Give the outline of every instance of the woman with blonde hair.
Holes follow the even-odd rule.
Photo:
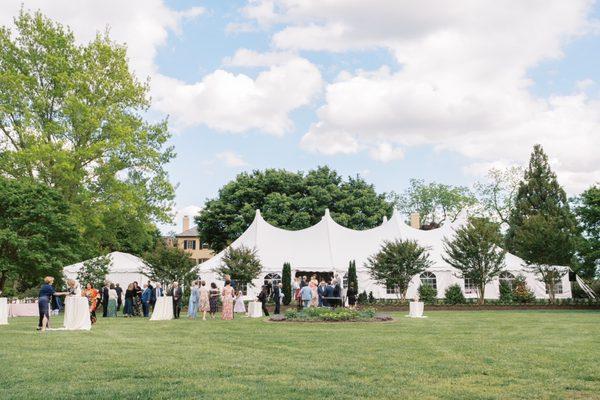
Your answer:
[[[136,292],[134,283],[130,283],[127,288],[126,292],[125,293],[125,305],[123,311],[125,317],[132,317],[134,313],[134,307],[133,303]]]
[[[311,301],[310,303],[310,307],[317,307],[318,305],[318,287],[319,283],[317,279],[316,275],[312,275],[311,279],[308,286],[309,286],[312,293]]]
[[[44,283],[41,287],[39,293],[38,303],[39,313],[39,321],[37,330],[45,331],[49,326],[50,315],[49,314],[49,306],[52,296],[63,296],[67,294],[67,292],[56,292],[56,291],[53,285],[54,281],[54,277],[48,276],[44,278]]]

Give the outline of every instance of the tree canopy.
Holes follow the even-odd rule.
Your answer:
[[[600,186],[594,185],[582,193],[575,201],[575,212],[578,219],[582,235],[577,247],[577,251],[580,264],[576,271],[586,278],[592,278],[598,275],[598,269],[600,265]]]
[[[445,220],[454,221],[460,212],[469,207],[474,205],[477,201],[468,188],[460,186],[453,186],[434,182],[426,183],[422,180],[416,179],[411,179],[409,187],[401,195],[397,196],[396,203],[399,211],[407,215],[415,212],[419,213],[421,225],[430,228],[438,228]]]
[[[402,299],[406,299],[406,293],[413,277],[420,274],[433,263],[429,260],[429,254],[427,250],[419,245],[416,241],[399,239],[394,241],[385,241],[378,253],[370,257],[365,265],[369,272],[373,280],[389,288],[396,288]]]
[[[393,205],[386,200],[386,194],[376,194],[373,185],[367,184],[361,177],[351,177],[345,180],[336,172],[327,167],[320,167],[307,173],[286,171],[279,169],[270,169],[239,174],[236,179],[228,183],[219,190],[218,197],[207,201],[202,212],[196,219],[200,237],[207,241],[213,250],[220,251],[242,234],[254,218],[256,209],[260,209],[263,217],[270,223],[281,228],[297,230],[306,228],[319,222],[328,207],[333,218],[339,223],[351,229],[369,229],[381,224],[383,216],[391,216]]]
[[[78,44],[70,29],[45,17],[40,13],[21,12],[14,22],[14,31],[6,27],[0,28],[0,174],[9,178],[34,180],[55,189],[70,206],[82,235],[88,238],[89,254],[117,250],[139,253],[152,247],[156,230],[153,221],[167,221],[174,192],[163,166],[174,156],[172,148],[164,146],[169,137],[166,121],[150,124],[143,119],[149,105],[148,84],[137,80],[128,67],[125,46],[112,42],[107,33],[98,35],[88,44]]]
[[[446,254],[441,257],[449,264],[459,270],[462,278],[471,280],[477,288],[479,303],[483,304],[485,296],[485,286],[503,271],[506,251],[500,248],[503,241],[498,225],[483,218],[470,218],[468,224],[458,229],[452,240],[444,239],[444,246]]]
[[[76,251],[80,246],[80,235],[69,208],[57,191],[27,179],[17,180],[0,177],[0,291],[4,288],[5,283],[9,279],[17,284],[17,289],[23,289],[39,283],[39,278],[48,274],[60,280],[62,276],[62,267],[76,260],[79,255]]]
[[[257,278],[262,270],[262,266],[255,249],[250,248],[243,246],[236,248],[230,247],[226,250],[222,259],[222,263],[217,270],[222,279],[228,276],[238,284],[240,288],[251,284],[253,280]]]
[[[513,166],[503,169],[493,168],[488,171],[487,177],[487,181],[474,183],[482,213],[487,217],[494,221],[498,222],[507,228],[510,216],[515,206],[515,202],[520,182],[523,176],[524,170],[519,166]]]
[[[171,283],[176,281],[183,285],[187,285],[196,277],[196,273],[193,269],[194,263],[187,252],[179,248],[168,246],[159,241],[155,248],[151,251],[145,253],[143,258],[148,269],[146,272],[151,279],[158,282]]]

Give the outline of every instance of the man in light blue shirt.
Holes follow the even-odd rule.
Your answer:
[[[308,285],[301,288],[300,294],[303,304],[303,308],[308,308],[310,303],[312,299],[312,292],[309,286]]]

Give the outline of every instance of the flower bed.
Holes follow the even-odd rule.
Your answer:
[[[360,322],[383,321],[390,321],[393,319],[390,316],[377,314],[373,308],[359,310],[355,310],[344,308],[338,308],[334,309],[326,308],[309,308],[300,311],[288,309],[283,316],[275,316],[269,319],[272,321],[303,322]]]

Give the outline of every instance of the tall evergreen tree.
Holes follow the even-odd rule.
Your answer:
[[[522,258],[529,264],[531,269],[546,286],[551,301],[554,301],[555,287],[567,270],[555,267],[568,265],[572,262],[576,231],[576,223],[575,218],[570,209],[566,194],[558,182],[555,174],[550,168],[547,156],[540,145],[535,145],[528,167],[525,172],[523,180],[520,184],[515,201],[515,206],[511,214],[506,239],[507,248]]]
[[[349,287],[353,284],[355,290],[358,294],[358,282],[356,268],[356,264],[355,260],[351,260],[349,264],[348,275],[348,287]]]
[[[577,249],[578,263],[578,268],[574,268],[579,275],[589,279],[593,278],[599,274],[600,260],[600,185],[594,185],[582,193],[575,201],[575,210],[582,234],[578,241]]]
[[[290,263],[286,262],[283,266],[282,277],[282,288],[284,296],[283,303],[285,305],[290,305],[292,297],[291,278],[291,267]]]

